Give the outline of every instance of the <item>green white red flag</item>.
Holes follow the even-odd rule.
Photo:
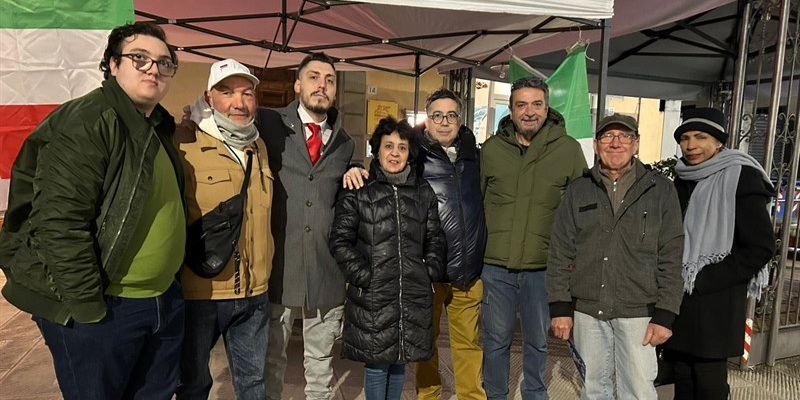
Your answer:
[[[133,0],[16,0],[4,2],[0,7],[0,212],[6,208],[8,181],[12,164],[25,138],[49,112],[62,103],[85,94],[100,85],[102,74],[98,68],[110,31],[115,27],[134,20]]]

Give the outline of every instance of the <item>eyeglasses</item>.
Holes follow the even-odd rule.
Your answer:
[[[144,72],[149,71],[154,62],[155,63],[160,74],[166,77],[171,77],[175,75],[178,66],[169,59],[161,59],[159,60],[151,58],[142,54],[132,53],[122,54],[119,56],[131,59],[134,68],[139,71]]]
[[[459,115],[455,113],[451,112],[446,114],[440,113],[434,113],[428,116],[435,124],[441,124],[445,118],[449,124],[454,124],[458,123]]]
[[[598,136],[597,140],[603,144],[610,144],[614,138],[617,138],[621,144],[630,144],[639,136],[634,132],[624,132],[614,136],[611,132],[606,132]]]

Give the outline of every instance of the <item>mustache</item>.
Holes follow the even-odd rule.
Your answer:
[[[312,92],[310,96],[318,95],[322,95],[323,96],[328,100],[330,101],[330,97],[325,93],[321,91],[314,91],[316,92]]]

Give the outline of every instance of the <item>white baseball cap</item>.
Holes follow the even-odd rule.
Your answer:
[[[232,59],[225,59],[212,64],[208,81],[207,90],[211,90],[216,85],[228,77],[233,76],[241,76],[246,78],[252,82],[254,86],[258,85],[259,79],[250,72],[249,68],[237,61]]]

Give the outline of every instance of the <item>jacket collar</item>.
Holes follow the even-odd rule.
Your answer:
[[[467,126],[463,125],[459,128],[457,139],[454,143],[458,150],[458,155],[457,159],[476,159],[476,142],[474,134]],[[422,150],[427,154],[435,155],[446,158],[446,155],[441,146],[435,143],[431,143],[425,130],[425,126],[421,124],[415,127],[414,131]]]
[[[195,131],[195,139],[199,147],[202,152],[209,151],[215,151],[220,156],[229,158],[238,164],[240,162],[235,160],[233,156],[222,140],[216,138],[211,134],[204,132],[198,127]],[[253,143],[240,150],[244,152],[249,149],[253,150],[256,154],[254,141]]]
[[[384,172],[380,167],[378,159],[374,159],[370,164],[369,170],[370,178],[373,182],[383,183],[388,184],[387,178]],[[415,184],[416,176],[416,170],[412,160],[408,164],[411,170],[407,179],[405,183],[397,186],[412,186]]]
[[[632,200],[637,198],[649,188],[655,184],[656,177],[654,172],[644,165],[638,158],[634,157],[633,160],[634,165],[633,165],[635,176],[634,182],[625,197],[626,199],[631,198],[630,204]],[[584,171],[583,176],[589,177],[594,183],[605,190],[605,187],[602,182],[599,161],[592,167],[592,168]]]
[[[153,127],[159,135],[170,137],[174,131],[175,127],[174,120],[167,110],[161,104],[157,104],[149,118],[145,117],[144,113],[136,107],[130,98],[119,85],[115,77],[111,76],[102,83],[102,91],[106,100],[115,111],[124,124],[133,135],[145,135],[149,133],[149,129]]]
[[[289,127],[295,133],[302,132],[302,123],[298,114],[299,100],[297,98],[285,107],[279,110],[280,113],[285,125]],[[338,117],[338,110],[332,106],[328,111],[326,121],[333,131],[333,136],[335,137],[341,128],[343,122]]]
[[[281,115],[283,123],[290,130],[289,134],[290,140],[294,142],[297,150],[308,153],[305,142],[305,135],[303,130],[303,126],[298,113],[299,100],[297,98],[284,108],[275,110]],[[312,168],[322,165],[328,154],[333,152],[341,145],[346,142],[349,138],[346,133],[342,130],[342,122],[338,115],[338,111],[332,106],[328,111],[327,120],[327,124],[331,127],[332,131],[331,137],[326,145],[323,147],[324,151],[320,159]]]

